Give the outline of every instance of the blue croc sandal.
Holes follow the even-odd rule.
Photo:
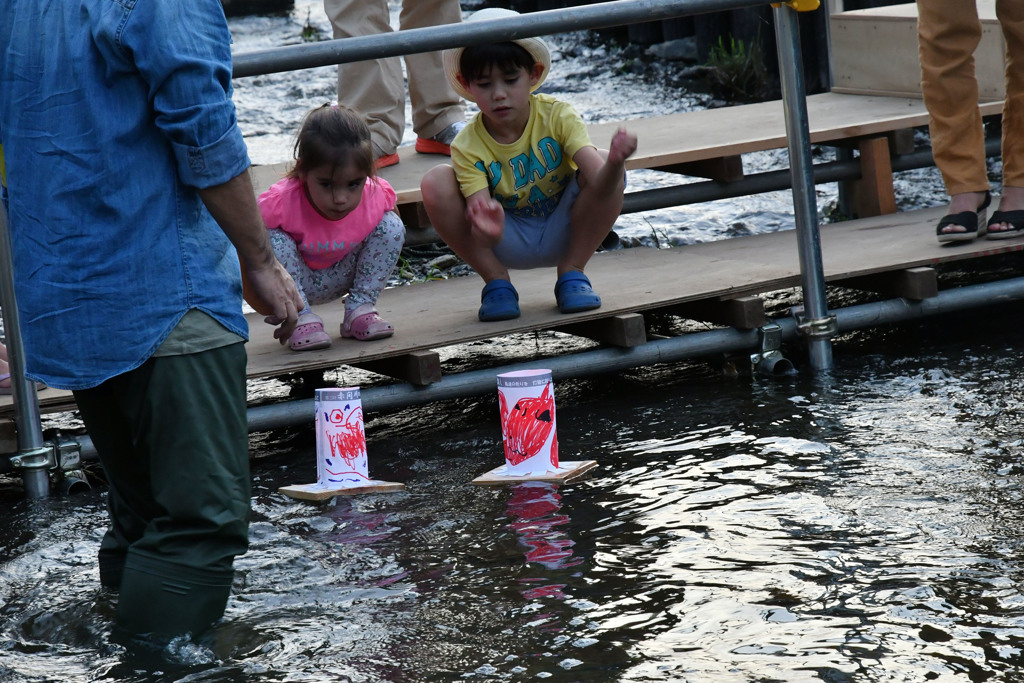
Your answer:
[[[561,313],[574,313],[599,308],[601,304],[601,298],[593,289],[588,278],[581,271],[571,271],[560,276],[556,282],[554,290],[558,307]]]
[[[482,290],[481,299],[482,303],[478,314],[479,320],[484,322],[514,319],[520,317],[520,311],[518,303],[518,293],[510,281],[502,279],[496,279],[486,284]]]

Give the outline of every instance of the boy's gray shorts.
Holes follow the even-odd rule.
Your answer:
[[[575,174],[565,189],[555,209],[551,214],[541,217],[525,217],[506,211],[503,238],[494,248],[495,255],[507,268],[518,269],[526,269],[555,266],[568,247],[570,235],[571,211],[580,192],[578,181]]]

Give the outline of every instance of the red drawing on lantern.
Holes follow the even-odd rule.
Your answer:
[[[366,445],[361,410],[359,406],[346,413],[352,404],[347,404],[345,410],[335,409],[324,415],[327,424],[324,431],[329,450],[324,459],[326,473],[332,477],[354,474],[365,478],[363,474],[356,470],[356,460],[366,456]],[[333,471],[335,458],[343,461],[349,470]]]
[[[555,406],[549,382],[540,397],[519,399],[509,411],[503,390],[499,391],[500,411],[506,459],[510,465],[517,465],[538,454],[552,432],[554,425]],[[558,467],[557,444],[557,434],[552,440],[550,459],[553,467]]]

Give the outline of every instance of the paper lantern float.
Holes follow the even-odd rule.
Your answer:
[[[352,495],[364,493],[380,493],[404,490],[404,484],[370,479],[368,475],[368,459],[360,394],[358,386],[338,389],[316,389],[314,401],[316,421],[317,482],[312,484],[295,485],[278,488],[280,492],[292,498],[319,501],[339,495]]]
[[[504,464],[473,480],[474,485],[500,485],[525,481],[565,482],[579,477],[597,466],[597,462],[592,460],[559,462],[555,405],[551,370],[535,369],[498,374],[497,381],[500,413],[505,459]]]

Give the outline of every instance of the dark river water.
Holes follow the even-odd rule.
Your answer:
[[[104,486],[96,466],[92,491],[65,498],[23,501],[16,479],[0,488],[0,681],[110,682],[533,681],[1024,681],[1024,516],[1021,465],[1024,369],[1016,354],[1024,352],[1023,305],[1005,306],[837,338],[834,372],[817,376],[803,368],[803,350],[786,349],[802,371],[794,377],[763,379],[728,372],[709,362],[680,363],[554,383],[561,460],[597,460],[592,477],[569,485],[473,486],[471,480],[503,462],[497,395],[448,401],[366,416],[371,477],[406,484],[405,492],[336,498],[318,505],[283,497],[277,487],[316,480],[313,424],[252,436],[254,490],[250,551],[242,557],[225,618],[202,643],[176,642],[161,653],[130,652],[110,638],[116,598],[99,590],[96,554],[106,519]],[[671,243],[721,238],[727,231],[787,229],[793,222],[785,193],[657,212]],[[289,17],[246,19],[235,24],[237,48],[301,25],[322,9],[307,0]],[[294,99],[313,106],[333,88],[303,76],[267,117],[286,117]],[[924,173],[901,176],[901,202],[921,205],[936,197],[935,178]],[[510,355],[532,355],[543,340],[524,336]],[[242,120],[247,118],[256,94],[240,92]],[[686,95],[661,92],[657,113]],[[822,186],[818,199],[826,204],[836,191]],[[258,118],[249,129],[270,131],[270,123]],[[1022,264],[1010,257],[1002,266],[1016,272]],[[493,353],[483,342],[466,353]],[[620,229],[652,230],[641,222]]]
[[[1001,327],[1002,315],[972,314],[837,342],[834,373],[763,381],[725,376],[698,364],[657,367],[555,384],[561,459],[598,461],[592,478],[570,485],[527,484],[489,489],[469,482],[503,461],[496,399],[455,400],[370,417],[366,425],[372,477],[406,484],[406,491],[302,504],[277,493],[278,486],[315,481],[313,427],[254,435],[252,548],[237,564],[239,571],[226,618],[201,645],[179,644],[151,660],[130,654],[109,639],[114,600],[99,591],[95,555],[105,521],[103,487],[78,496],[28,503],[11,494],[0,539],[0,643],[0,681],[438,681],[474,680],[633,681],[1019,681],[1024,624],[1024,517],[1020,466],[1024,334]]]

